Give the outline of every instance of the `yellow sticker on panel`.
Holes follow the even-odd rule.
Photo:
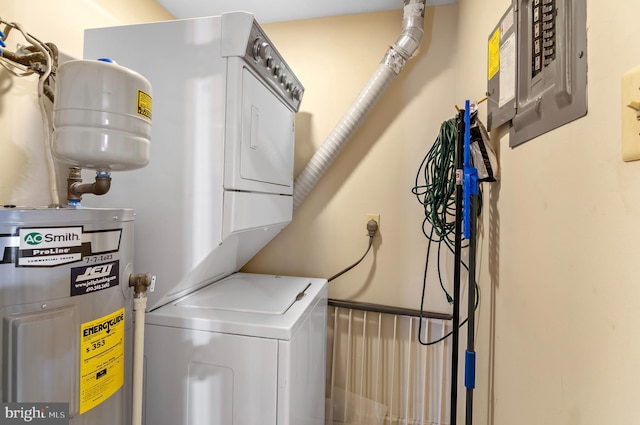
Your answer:
[[[152,116],[152,99],[150,95],[142,90],[138,90],[138,94],[137,111],[138,115],[142,116],[151,120]]]
[[[97,406],[111,396],[124,384],[124,353],[125,323],[124,318],[125,310],[123,308],[111,314],[81,325],[80,406],[80,413],[82,414]]]
[[[498,72],[500,68],[500,28],[497,28],[492,35],[489,40],[488,49],[488,80],[491,80]]]

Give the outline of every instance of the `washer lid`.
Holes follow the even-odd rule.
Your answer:
[[[270,276],[266,279],[264,275],[256,275],[238,274],[229,277],[198,292],[176,304],[178,307],[197,308],[275,315],[282,315],[293,305],[311,284],[308,280],[293,277],[281,276]]]

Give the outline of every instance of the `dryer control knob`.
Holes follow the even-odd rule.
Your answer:
[[[265,41],[260,37],[259,37],[254,40],[253,47],[253,58],[257,61],[261,60],[266,60],[271,54],[271,46]]]
[[[276,78],[280,78],[283,73],[283,70],[281,64],[279,65],[275,65],[273,68],[273,74]]]
[[[300,101],[302,97],[303,91],[297,86],[293,88],[291,92],[292,94],[293,99],[297,100],[295,101]]]
[[[266,67],[270,69],[271,67],[272,69],[274,61],[273,57],[270,56],[266,58]]]

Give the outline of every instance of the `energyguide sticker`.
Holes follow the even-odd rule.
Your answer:
[[[81,325],[80,404],[80,414],[84,413],[99,405],[122,387],[124,380],[124,351],[125,323],[124,319],[125,311],[124,307],[116,312]]]

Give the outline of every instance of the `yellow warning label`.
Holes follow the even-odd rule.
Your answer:
[[[82,414],[97,406],[117,391],[124,384],[124,307],[114,313],[81,325],[80,406],[80,413]]]
[[[488,80],[491,80],[498,72],[500,68],[500,28],[497,28],[490,38],[488,45]]]
[[[152,99],[150,95],[142,90],[138,90],[138,94],[137,111],[138,114],[151,120],[152,116]]]

